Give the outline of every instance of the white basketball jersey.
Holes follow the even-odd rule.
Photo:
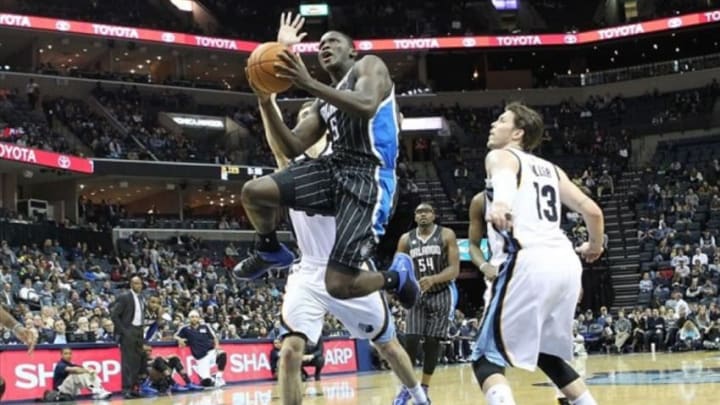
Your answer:
[[[498,232],[491,223],[487,223],[489,246],[491,250],[491,264],[498,266],[506,260],[508,254],[521,249],[533,249],[540,248],[547,254],[557,254],[558,250],[550,251],[549,249],[566,249],[569,253],[574,254],[571,243],[560,227],[561,217],[561,204],[559,190],[559,173],[554,164],[533,155],[514,149],[506,149],[517,157],[520,163],[517,179],[518,191],[512,207],[512,221],[513,227],[510,232]],[[492,179],[488,178],[486,182],[486,206],[488,210],[492,210]]]
[[[289,213],[298,246],[301,252],[301,261],[306,262],[315,266],[325,266],[328,261],[335,242],[336,226],[335,217],[329,216],[313,215],[309,215],[304,212],[290,209]]]
[[[313,266],[326,266],[333,248],[335,242],[336,230],[336,221],[334,216],[325,216],[317,214],[309,215],[306,212],[289,209],[289,214],[299,249],[301,253],[301,261],[309,264]],[[332,145],[329,143],[321,155],[327,155],[332,153]],[[303,156],[295,161],[309,158],[307,156]]]

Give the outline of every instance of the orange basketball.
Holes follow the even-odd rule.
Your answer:
[[[268,93],[280,93],[289,89],[293,84],[287,79],[276,77],[275,63],[282,63],[282,60],[277,56],[282,52],[288,48],[277,42],[266,42],[257,47],[251,54],[247,62],[247,70],[249,79],[258,90]]]

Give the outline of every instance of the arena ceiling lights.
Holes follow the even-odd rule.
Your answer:
[[[481,36],[414,38],[380,39],[363,39],[354,41],[356,46],[362,52],[377,51],[408,51],[464,48],[468,49],[508,47],[573,46],[631,37],[648,34],[716,23],[720,22],[720,9],[636,23],[577,33],[568,33],[528,35]],[[196,35],[106,24],[2,13],[0,17],[0,26],[29,30],[37,30],[85,35],[104,38],[112,38],[187,46],[199,48],[249,53],[258,46],[259,42]],[[293,47],[294,51],[301,53],[313,53],[318,51],[318,42],[299,43]]]

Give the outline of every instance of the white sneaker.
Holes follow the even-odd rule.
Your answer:
[[[103,389],[102,389],[98,391],[93,395],[93,399],[103,400],[106,399],[110,398],[112,395],[112,393]]]
[[[217,388],[225,386],[226,384],[222,377],[218,376],[216,376],[215,379],[215,387]]]

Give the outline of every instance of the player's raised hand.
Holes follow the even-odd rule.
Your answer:
[[[500,202],[494,202],[491,207],[487,215],[486,220],[492,223],[496,229],[496,230],[500,232],[504,231],[508,231],[512,229],[512,218],[511,208],[507,204]]]
[[[261,102],[266,101],[270,99],[271,95],[260,90],[255,86],[251,79],[249,74],[248,73],[247,68],[245,68],[246,80],[247,78],[248,83],[252,90],[256,95]]]
[[[297,54],[287,50],[277,56],[281,59],[282,63],[275,63],[274,66],[276,70],[276,76],[280,78],[285,78],[291,80],[293,84],[299,88],[305,88],[314,80],[310,74],[301,57]]]
[[[591,263],[597,260],[602,254],[604,250],[602,246],[597,246],[588,242],[585,242],[574,250],[581,255],[581,256],[586,262]]]
[[[280,24],[276,41],[286,46],[291,46],[295,44],[300,43],[307,34],[306,32],[299,33],[304,24],[305,20],[299,13],[293,20],[293,13],[291,12],[281,14]]]

